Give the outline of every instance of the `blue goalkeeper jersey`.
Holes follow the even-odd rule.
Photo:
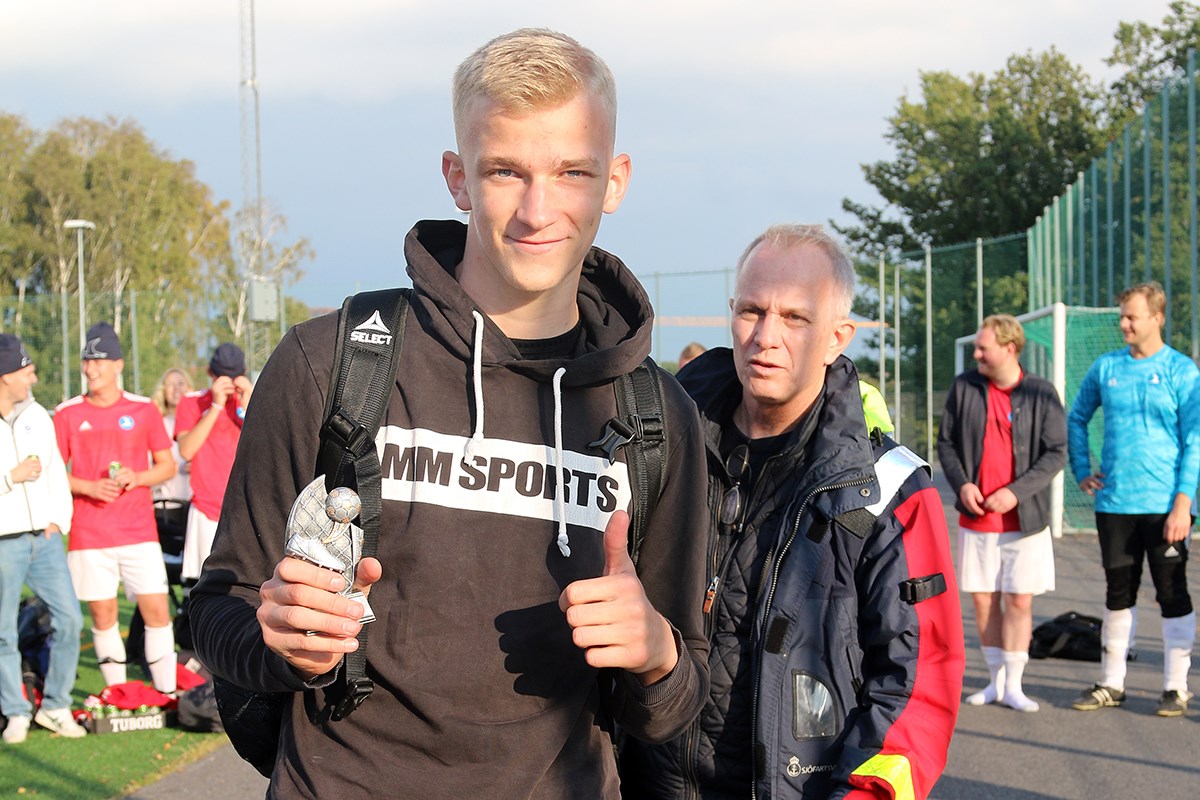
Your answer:
[[[1087,425],[1098,407],[1104,406],[1104,437],[1099,469],[1104,475],[1104,487],[1095,493],[1095,510],[1100,512],[1122,514],[1166,514],[1170,509],[1177,492],[1194,498],[1200,476],[1200,416],[1197,412],[1200,371],[1190,358],[1166,345],[1151,357],[1134,360],[1126,347],[1099,357],[1088,370],[1068,417],[1070,463],[1077,482],[1092,474]]]

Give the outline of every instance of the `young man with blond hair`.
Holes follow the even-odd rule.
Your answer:
[[[974,356],[978,366],[956,378],[947,396],[938,434],[938,454],[942,469],[956,495],[959,515],[959,589],[972,595],[981,647],[991,677],[987,687],[965,698],[970,706],[1000,702],[1020,712],[1037,712],[1039,705],[1025,695],[1022,684],[1032,631],[1032,597],[1053,590],[1055,579],[1050,521],[1051,483],[1066,463],[1066,422],[1062,403],[1052,384],[1023,370],[1019,361],[1026,339],[1020,322],[1009,314],[988,316],[975,336]]]
[[[703,492],[703,459],[694,408],[672,380],[662,381],[670,442],[664,484],[635,568],[625,546],[632,484],[623,449],[610,461],[599,440],[617,411],[614,382],[643,362],[650,350],[652,312],[645,292],[620,260],[592,246],[601,218],[619,207],[631,174],[628,155],[614,155],[616,103],[611,73],[600,59],[566,35],[525,29],[493,40],[463,62],[453,81],[457,150],[442,154],[442,171],[451,196],[468,221],[420,221],[405,240],[413,292],[396,381],[376,443],[382,462],[383,513],[378,557],[361,560],[356,575],[374,610],[365,668],[375,689],[349,717],[331,722],[326,712],[344,655],[357,649],[362,604],[335,593],[345,586],[340,575],[283,555],[284,523],[297,493],[312,480],[337,334],[333,315],[296,326],[282,341],[257,382],[213,547],[191,603],[196,648],[213,671],[248,689],[293,692],[272,777],[271,798],[364,797],[382,792],[422,798],[619,798],[620,790],[612,744],[614,724],[630,736],[659,741],[677,734],[699,711],[707,689],[706,648],[700,609],[704,591]]]
[[[73,527],[69,541],[68,563],[77,597],[89,605],[95,654],[106,685],[123,684],[127,678],[125,646],[118,623],[118,584],[123,584],[127,599],[136,601],[145,623],[144,653],[155,689],[171,695],[176,689],[176,650],[168,599],[167,576],[157,532],[151,488],[175,475],[176,465],[160,412],[149,398],[122,391],[119,381],[124,365],[121,343],[109,322],[99,322],[89,327],[81,356],[86,392],[62,403],[55,410],[54,423],[59,450],[69,466],[69,481],[74,498]]]
[[[1106,581],[1100,680],[1076,699],[1072,707],[1085,711],[1120,705],[1125,699],[1126,660],[1136,626],[1136,604],[1144,560],[1148,565],[1162,614],[1164,659],[1163,690],[1156,713],[1167,718],[1185,714],[1191,695],[1188,680],[1197,619],[1187,585],[1186,567],[1200,465],[1200,371],[1192,360],[1164,343],[1165,293],[1157,281],[1133,286],[1120,293],[1120,328],[1127,346],[1099,357],[1086,374],[1069,416],[1070,465],[1082,491],[1095,497],[1097,530]],[[1099,407],[1104,409],[1104,439],[1097,472],[1093,472],[1088,439],[1088,422]]]

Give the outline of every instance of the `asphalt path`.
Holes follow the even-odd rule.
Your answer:
[[[1025,674],[1024,689],[1041,707],[1037,713],[1020,713],[1002,706],[962,706],[946,770],[929,797],[940,800],[1094,800],[1148,798],[1155,800],[1189,800],[1200,796],[1200,706],[1179,718],[1159,718],[1153,713],[1162,690],[1161,620],[1147,573],[1141,592],[1135,643],[1138,659],[1129,665],[1125,705],[1086,713],[1071,709],[1071,700],[1098,679],[1099,664],[1052,659],[1031,660]],[[153,784],[128,795],[126,800],[173,800],[203,791],[208,796],[226,798],[263,798],[267,783],[227,745]],[[1101,616],[1104,584],[1094,535],[1067,535],[1055,542],[1057,591],[1034,599],[1035,624],[1070,610]],[[969,597],[962,597],[967,650],[964,696],[985,685],[989,676],[980,651]],[[957,531],[957,516],[947,484],[938,477],[950,531]],[[1200,600],[1200,566],[1193,565],[1188,578],[1192,596]]]

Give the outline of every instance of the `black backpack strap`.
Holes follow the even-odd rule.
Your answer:
[[[362,502],[359,520],[363,533],[363,557],[377,555],[380,534],[382,507],[380,463],[374,439],[383,420],[397,371],[411,289],[389,289],[356,294],[345,300],[339,318],[335,358],[320,441],[316,475],[325,474],[327,490],[353,482]],[[345,656],[341,684],[344,691],[330,708],[330,719],[337,721],[350,714],[373,691],[373,683],[365,674],[369,625],[364,625],[358,635],[359,649]]]
[[[655,362],[648,356],[640,365],[614,382],[619,418],[612,422],[624,422],[627,430],[619,432],[634,446],[625,450],[632,485],[633,501],[629,539],[629,553],[635,565],[638,561],[649,519],[655,509],[661,492],[668,456],[667,425],[660,374]]]

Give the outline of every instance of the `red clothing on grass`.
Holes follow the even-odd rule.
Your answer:
[[[117,402],[111,406],[99,407],[82,395],[65,401],[56,408],[54,422],[57,441],[64,461],[70,465],[70,473],[78,478],[92,480],[109,477],[109,465],[115,461],[138,472],[150,468],[152,452],[170,450],[171,442],[166,433],[161,414],[150,398],[122,392]],[[69,544],[69,550],[96,549],[158,541],[150,486],[140,486],[122,493],[110,503],[79,495],[74,496],[74,515]]]
[[[985,499],[996,490],[1009,485],[1014,480],[1014,466],[1012,432],[1012,391],[1020,382],[1006,389],[1000,389],[989,379],[987,401],[987,418],[983,442],[983,456],[980,463],[978,485]],[[988,512],[975,518],[960,513],[960,525],[966,529],[981,532],[1013,532],[1021,529],[1017,507],[1003,514]]]
[[[218,418],[203,445],[196,451],[191,460],[190,477],[193,496],[192,504],[213,522],[219,518],[224,494],[233,464],[242,427],[236,393],[231,393],[227,399],[224,411]],[[188,393],[181,400],[176,410],[175,439],[191,430],[212,405],[212,393],[209,389]]]

